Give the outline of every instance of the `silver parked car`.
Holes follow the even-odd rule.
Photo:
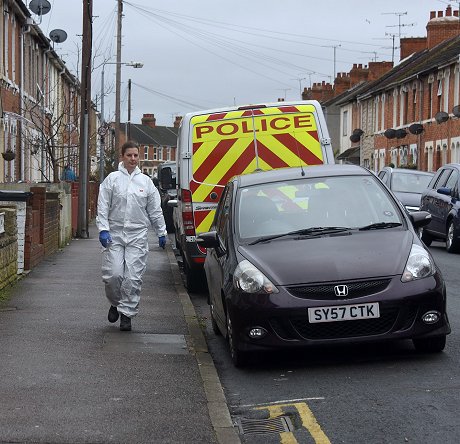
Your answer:
[[[409,212],[414,211],[418,211],[420,208],[421,196],[423,192],[428,186],[435,173],[417,170],[400,168],[385,167],[379,171],[378,176],[396,196]]]

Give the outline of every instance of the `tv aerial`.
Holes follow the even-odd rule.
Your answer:
[[[46,0],[32,0],[29,4],[29,9],[35,14],[39,16],[40,20],[38,24],[40,24],[42,19],[42,16],[46,14],[50,11],[51,7],[50,1]]]
[[[49,37],[53,42],[53,49],[54,47],[54,43],[59,43],[60,43],[64,42],[67,38],[67,34],[64,30],[60,29],[55,29],[50,32]]]

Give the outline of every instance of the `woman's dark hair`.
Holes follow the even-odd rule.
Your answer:
[[[136,142],[129,140],[122,145],[121,150],[121,155],[123,156],[128,148],[137,148],[139,152],[139,146]]]

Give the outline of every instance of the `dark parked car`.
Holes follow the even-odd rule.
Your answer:
[[[238,176],[228,183],[221,197],[211,231],[200,235],[196,241],[208,248],[205,265],[213,330],[227,336],[234,365],[242,365],[248,352],[289,347],[398,339],[411,339],[417,351],[438,352],[444,349],[450,328],[446,308],[446,291],[443,279],[430,253],[416,234],[416,229],[428,222],[430,217],[426,212],[405,213],[395,198],[374,174],[363,168],[351,165],[325,165],[305,168],[291,168]]]
[[[439,168],[429,185],[428,189],[423,193],[421,203],[421,208],[431,214],[431,220],[429,224],[423,228],[422,235],[422,239],[428,247],[433,240],[445,240],[447,252],[460,252],[460,197],[459,193],[460,187],[459,183],[460,175],[460,164],[452,163]]]
[[[173,207],[167,205],[168,201],[177,198],[176,181],[176,162],[167,161],[159,165],[157,170],[158,186],[161,199],[161,205],[168,233],[174,233],[173,211]]]
[[[421,194],[427,187],[435,173],[409,169],[385,167],[379,171],[378,176],[392,191],[408,211],[418,211],[420,208]]]

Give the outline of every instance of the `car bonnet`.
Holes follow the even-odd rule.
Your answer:
[[[410,230],[398,229],[386,229],[377,231],[355,232],[350,235],[345,234],[310,238],[301,238],[285,237],[265,243],[259,243],[255,245],[240,245],[237,251],[248,260],[262,272],[276,285],[292,285],[310,282],[322,282],[348,280],[397,275],[402,273],[410,252],[414,235]]]

